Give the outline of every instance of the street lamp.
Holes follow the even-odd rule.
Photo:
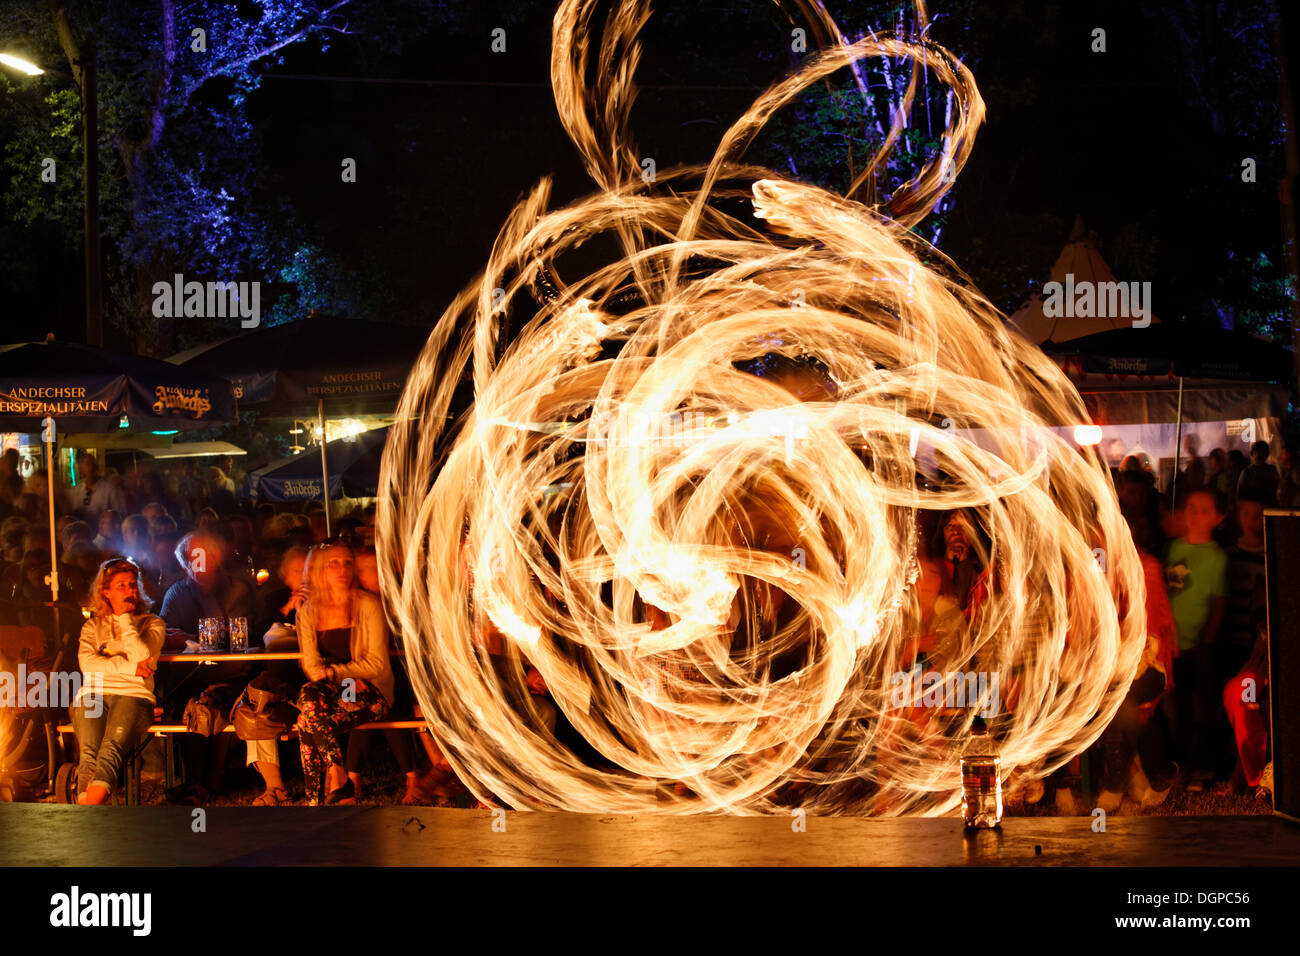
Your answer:
[[[29,76],[41,75],[44,71],[28,61],[19,57],[8,54],[0,53],[0,63],[20,71]]]
[[[103,344],[102,299],[98,198],[97,127],[97,90],[95,52],[92,46],[86,45],[75,65],[79,68],[81,81],[84,213],[86,343],[100,348]],[[45,71],[21,57],[0,53],[0,63],[30,76],[42,75]]]

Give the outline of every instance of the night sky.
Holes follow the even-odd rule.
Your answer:
[[[1207,304],[1202,281],[1246,244],[1281,250],[1276,185],[1282,149],[1280,130],[1266,136],[1211,135],[1212,119],[1196,95],[1239,81],[1207,58],[1203,75],[1187,68],[1187,49],[1163,14],[1122,3],[1014,3],[932,5],[934,40],[966,56],[988,105],[988,120],[955,189],[956,206],[940,246],[1005,310],[1014,311],[1028,282],[1045,280],[1078,214],[1083,216],[1119,279],[1152,281],[1155,313],[1164,320],[1220,321]],[[477,0],[430,19],[441,25],[411,37],[396,54],[363,35],[341,37],[323,54],[312,43],[292,46],[249,102],[261,138],[268,189],[288,199],[328,246],[357,258],[376,245],[409,284],[400,320],[432,323],[451,296],[481,267],[496,231],[512,204],[543,175],[555,177],[555,204],[589,191],[590,185],[557,120],[549,86],[550,16],[544,5]],[[707,159],[726,124],[790,65],[789,26],[770,3],[662,3],[642,36],[645,52],[633,125],[644,153],[660,166]],[[76,340],[82,333],[80,249],[65,249],[36,231],[29,240],[42,250],[42,284],[15,288],[5,297],[22,323],[7,322],[8,339],[36,338],[47,329]],[[1254,79],[1276,95],[1276,65],[1262,56]],[[490,52],[490,31],[495,22],[507,23],[507,53]],[[1240,182],[1240,156],[1258,158],[1259,182]],[[357,183],[340,182],[341,158],[357,159]],[[1106,53],[1090,52],[1094,27],[1106,29]],[[122,344],[120,335],[108,328],[106,345]],[[831,14],[848,6],[829,0]]]

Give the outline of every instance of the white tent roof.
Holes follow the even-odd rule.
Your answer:
[[[246,455],[245,450],[233,444],[222,441],[198,441],[177,443],[165,448],[146,447],[139,449],[154,459],[169,459],[226,455]]]
[[[1120,316],[1096,317],[1049,317],[1044,314],[1042,295],[1035,293],[1009,320],[1028,340],[1037,344],[1047,341],[1063,342],[1099,332],[1131,326],[1132,319]],[[1076,287],[1081,282],[1102,283],[1117,282],[1116,278],[1090,238],[1080,217],[1076,221],[1069,240],[1052,268],[1049,281],[1065,283],[1067,274],[1073,274]],[[1159,322],[1153,314],[1150,321]]]

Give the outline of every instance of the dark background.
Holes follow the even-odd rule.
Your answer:
[[[958,182],[939,245],[1008,313],[1044,280],[1080,215],[1120,280],[1153,282],[1153,309],[1159,318],[1240,327],[1287,343],[1278,182],[1283,174],[1276,60],[1268,40],[1272,28],[1242,36],[1237,15],[1213,3],[1172,4],[1013,2],[933,4],[931,36],[971,66],[988,106],[988,121]],[[287,203],[313,238],[375,284],[345,304],[368,317],[430,323],[482,265],[509,207],[542,176],[554,177],[556,205],[592,188],[559,123],[548,84],[552,4],[525,0],[476,0],[472,3],[412,4],[400,45],[362,32],[336,38],[324,53],[311,41],[286,48],[283,61],[253,67],[264,78],[246,104],[260,142],[253,156],[263,178],[250,203]],[[727,124],[799,59],[790,52],[790,24],[770,2],[660,2],[646,29],[633,126],[644,154],[660,167],[707,160]],[[4,340],[38,339],[46,330],[76,341],[83,336],[81,247],[70,240],[80,223],[23,225],[6,216],[1,223]],[[888,24],[888,6],[828,1],[827,7],[851,37],[869,20]],[[148,349],[148,336],[108,324],[105,344]],[[341,158],[357,159],[357,183],[340,182]],[[777,165],[780,155],[760,141],[748,156]],[[507,29],[507,53],[490,52],[493,26]],[[1241,158],[1258,161],[1257,182],[1241,182]],[[217,80],[202,94],[218,105],[231,89]],[[1090,52],[1094,27],[1106,29],[1106,53]],[[174,347],[190,346],[197,331],[183,329]],[[1244,264],[1263,254],[1268,265]]]

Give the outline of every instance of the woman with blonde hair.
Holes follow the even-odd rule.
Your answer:
[[[353,551],[345,544],[326,541],[310,550],[305,570],[306,599],[298,610],[296,620],[304,673],[310,682],[300,691],[298,730],[306,796],[309,806],[355,799],[355,787],[347,777],[341,743],[342,736],[359,724],[382,719],[391,709],[394,691],[386,620],[380,599],[357,586]]]
[[[131,749],[143,738],[152,719],[155,702],[153,673],[166,636],[163,620],[147,612],[152,604],[143,592],[140,568],[125,558],[113,558],[101,564],[90,589],[94,615],[82,626],[78,659],[84,680],[70,711],[80,752],[77,782],[78,804],[97,805],[108,801]]]

